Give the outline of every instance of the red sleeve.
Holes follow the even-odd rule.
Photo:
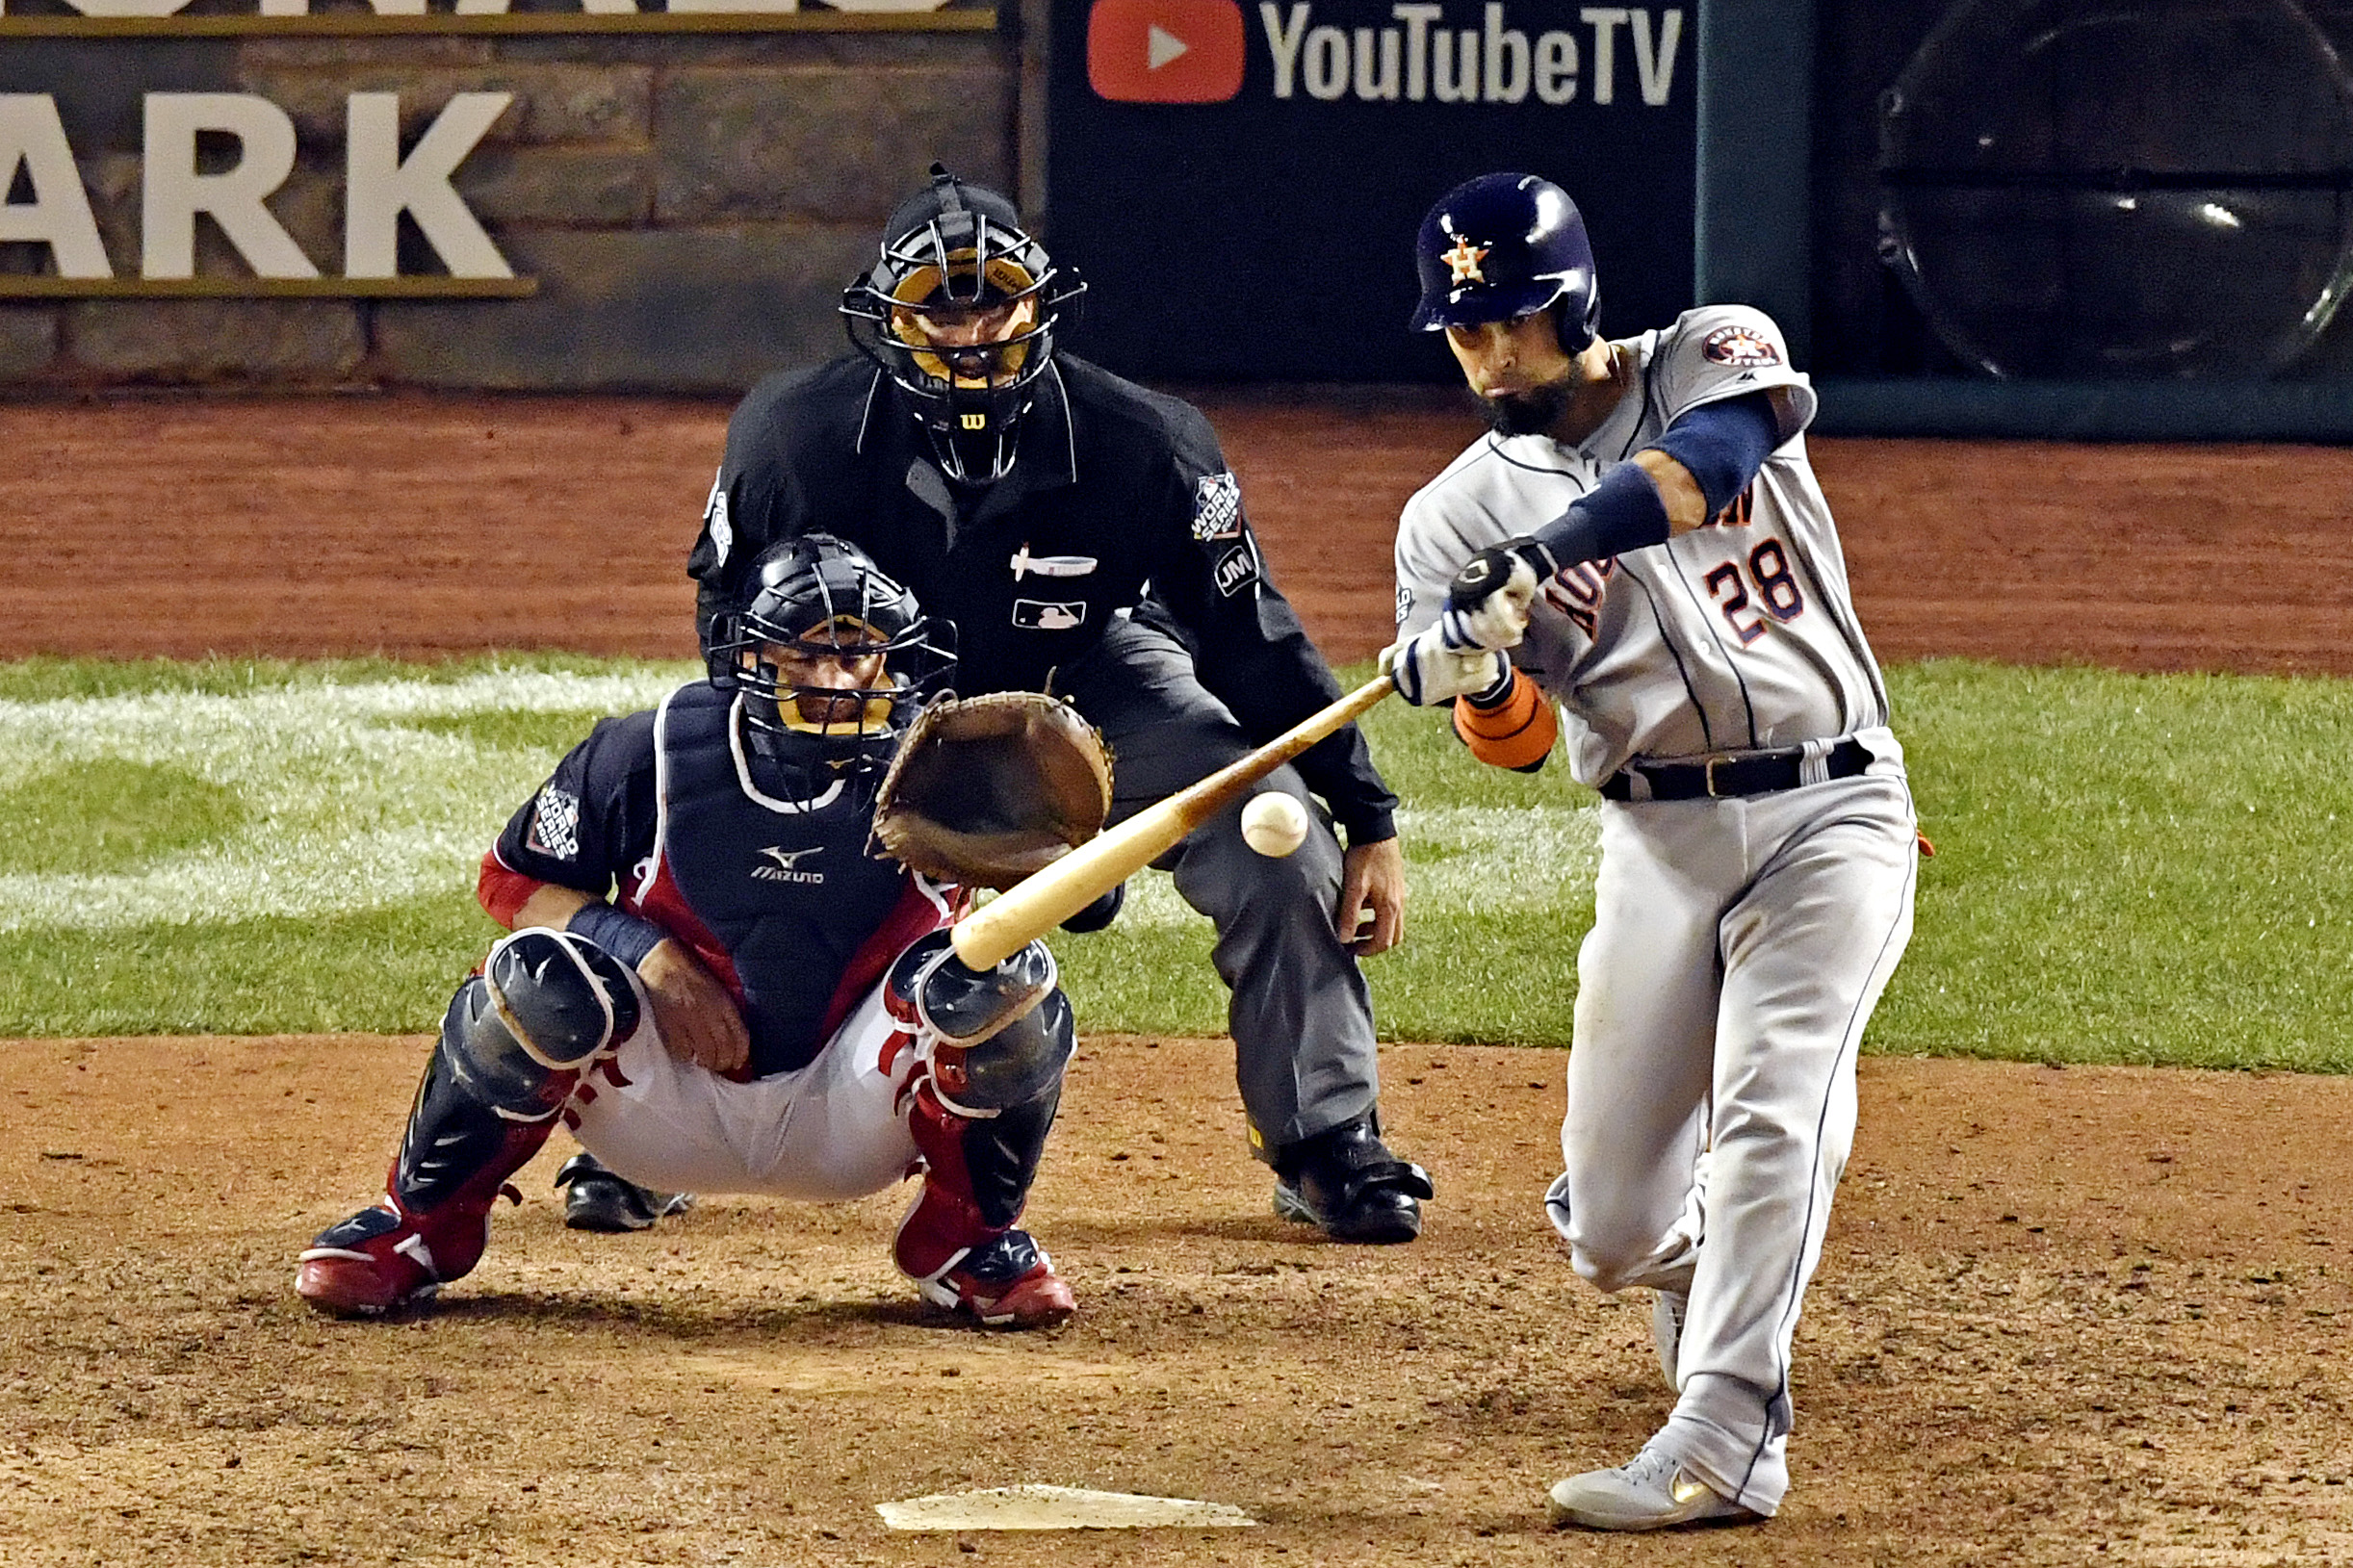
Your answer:
[[[535,891],[549,884],[510,869],[498,860],[495,850],[484,854],[478,882],[477,896],[482,908],[503,926],[512,930],[522,906]]]

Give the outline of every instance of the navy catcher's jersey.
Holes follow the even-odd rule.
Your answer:
[[[697,681],[672,693],[657,710],[601,722],[508,823],[493,853],[502,864],[524,875],[605,897],[659,925],[686,946],[725,984],[741,1008],[752,1041],[748,1077],[805,1067],[904,946],[950,919],[953,892],[866,853],[874,789],[871,774],[834,771],[812,793],[762,787],[774,775],[746,749],[737,696]]]
[[[1630,761],[1691,758],[1835,738],[1888,724],[1886,689],[1853,611],[1839,537],[1808,460],[1802,433],[1817,406],[1808,378],[1790,366],[1778,328],[1748,307],[1718,306],[1687,312],[1671,327],[1616,344],[1641,378],[1596,430],[1574,448],[1539,435],[1481,438],[1406,504],[1396,544],[1399,635],[1412,635],[1436,621],[1453,573],[1477,550],[1537,529],[1592,488],[1603,474],[1657,440],[1680,414],[1707,403],[1763,391],[1773,402],[1782,440],[1750,485],[1709,524],[1664,543],[1564,571],[1543,586],[1513,662],[1561,704],[1573,776],[1594,785]]]

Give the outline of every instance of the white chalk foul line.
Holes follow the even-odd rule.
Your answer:
[[[1552,909],[1568,893],[1590,886],[1598,861],[1598,806],[1570,810],[1547,807],[1457,807],[1401,810],[1397,818],[1408,860],[1409,910],[1480,913]],[[1154,874],[1134,879],[1120,918],[1121,925],[1171,927],[1203,919],[1181,901],[1170,877]]]
[[[692,672],[684,665],[618,676],[496,670],[451,682],[406,681],[291,685],[245,695],[165,693],[0,705],[0,789],[101,758],[177,767],[235,792],[247,808],[249,825],[220,840],[117,874],[0,874],[0,932],[39,927],[95,930],[163,922],[323,916],[469,887],[479,856],[514,808],[544,776],[554,758],[532,749],[489,745],[464,733],[411,728],[418,719],[538,712],[621,713],[650,706]],[[1590,885],[1598,850],[1595,809],[1448,807],[1401,810],[1410,899],[1422,909],[1482,913],[1550,908],[1568,889]],[[1164,875],[1137,878],[1123,924],[1172,928],[1198,920]]]

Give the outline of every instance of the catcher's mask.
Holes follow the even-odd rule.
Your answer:
[[[886,225],[877,262],[845,290],[840,306],[851,343],[880,367],[908,399],[946,476],[971,486],[995,482],[1013,467],[1019,423],[1033,401],[1034,384],[1051,363],[1055,330],[1085,287],[1073,270],[1055,267],[1041,244],[1022,230],[1013,203],[996,192],[964,183],[935,162],[929,186],[900,204]]]
[[[814,533],[775,545],[759,557],[744,608],[719,617],[706,656],[711,684],[741,693],[744,724],[759,734],[813,736],[855,749],[896,740],[928,695],[946,683],[954,668],[952,627],[924,618],[913,593],[884,573],[860,548],[833,535]]]

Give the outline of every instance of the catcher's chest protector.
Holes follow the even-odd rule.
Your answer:
[[[682,911],[716,938],[732,962],[752,1037],[755,1076],[805,1066],[822,1045],[826,1016],[841,981],[879,936],[900,947],[918,934],[891,919],[911,888],[903,868],[866,854],[872,785],[849,782],[810,801],[787,802],[748,792],[729,740],[730,699],[708,688],[688,687],[666,702],[657,724],[659,857],[650,887],[633,878],[627,889],[636,903],[658,917],[666,906]],[[882,954],[872,966],[877,977],[891,955]]]

